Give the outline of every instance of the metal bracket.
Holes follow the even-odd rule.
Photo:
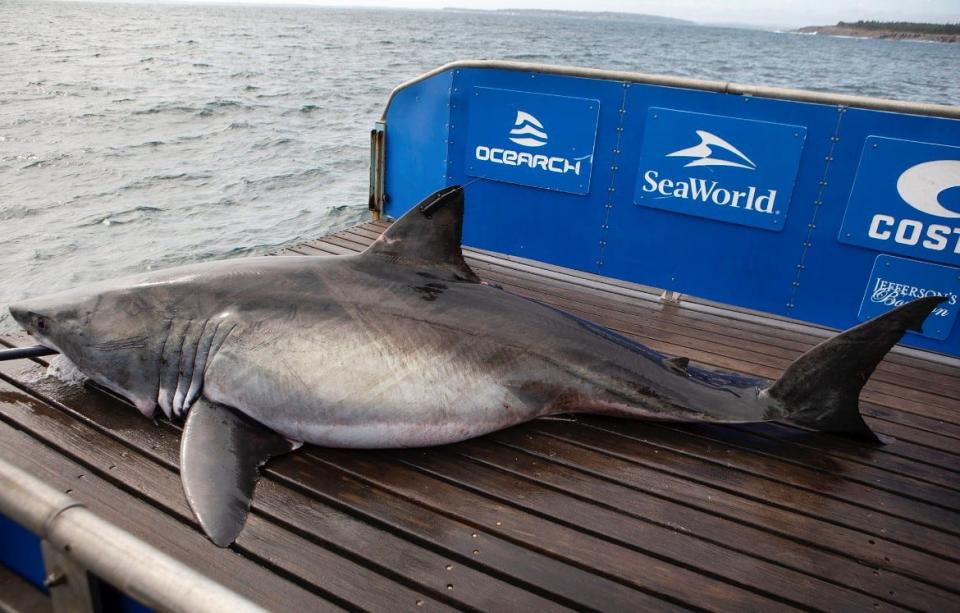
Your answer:
[[[370,144],[369,191],[368,207],[372,214],[373,220],[379,220],[383,213],[386,200],[384,177],[385,179],[385,122],[377,121],[370,134],[371,138]]]
[[[664,290],[660,297],[660,300],[665,303],[678,304],[680,303],[683,295],[679,292],[668,290]]]
[[[41,543],[42,554],[47,574],[43,585],[49,589],[54,613],[99,613],[103,610],[98,582],[87,570],[44,539]]]

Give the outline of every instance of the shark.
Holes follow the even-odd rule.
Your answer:
[[[916,299],[825,341],[798,358],[776,381],[698,367],[683,357],[669,357],[588,320],[481,281],[463,258],[464,189],[454,186],[439,190],[411,208],[361,254],[338,256],[251,257],[183,266],[116,279],[14,304],[9,308],[14,319],[46,349],[64,354],[88,379],[125,398],[145,416],[184,420],[180,449],[180,470],[184,492],[202,530],[217,546],[228,547],[242,531],[262,465],[304,443],[341,448],[397,448],[451,444],[542,417],[578,413],[685,422],[739,423],[778,420],[806,428],[878,441],[858,411],[859,392],[879,362],[908,330],[917,331],[943,297]]]

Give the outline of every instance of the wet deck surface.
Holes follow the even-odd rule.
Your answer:
[[[308,447],[271,463],[258,487],[253,515],[232,549],[218,550],[199,533],[181,490],[178,474],[179,428],[166,422],[152,424],[104,393],[45,379],[42,361],[0,362],[0,455],[86,503],[92,510],[259,603],[276,610],[366,609],[375,611],[457,609],[512,610],[683,608],[722,610],[798,608],[823,610],[878,609],[959,610],[960,602],[960,367],[898,352],[883,362],[862,395],[867,422],[891,443],[878,448],[778,424],[727,427],[659,424],[611,419],[543,420],[449,447],[393,452],[342,451]],[[483,278],[606,325],[668,354],[687,356],[700,364],[774,378],[798,355],[825,337],[821,330],[744,317],[695,304],[665,305],[638,286],[472,251],[467,260]],[[287,251],[318,256],[356,252],[372,241],[387,224],[374,221]]]

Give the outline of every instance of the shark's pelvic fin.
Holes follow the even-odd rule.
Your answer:
[[[860,391],[880,361],[908,330],[921,331],[924,320],[945,298],[937,295],[913,301],[859,325],[821,343],[798,358],[765,393],[782,404],[787,413],[786,421],[817,430],[842,433],[857,438],[878,442],[877,438],[864,421],[859,411],[858,400]]]
[[[440,268],[448,271],[460,280],[479,282],[479,278],[466,263],[462,254],[461,245],[464,211],[464,189],[459,186],[452,186],[436,191],[411,209],[396,221],[362,254],[366,257],[383,257],[409,266]]]
[[[227,547],[234,541],[244,526],[258,477],[258,469],[272,457],[291,451],[295,446],[287,439],[234,410],[201,398],[190,409],[182,435],[180,452],[181,480],[189,504],[205,533],[218,546]]]

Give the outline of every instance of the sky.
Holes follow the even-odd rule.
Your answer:
[[[677,0],[373,0],[188,0],[192,3],[225,1],[234,4],[296,4],[338,6],[371,6],[405,8],[438,8],[450,7],[483,9],[520,8],[634,12],[689,19],[697,22],[795,26],[831,24],[841,20],[872,19],[890,21],[960,22],[960,0]]]

